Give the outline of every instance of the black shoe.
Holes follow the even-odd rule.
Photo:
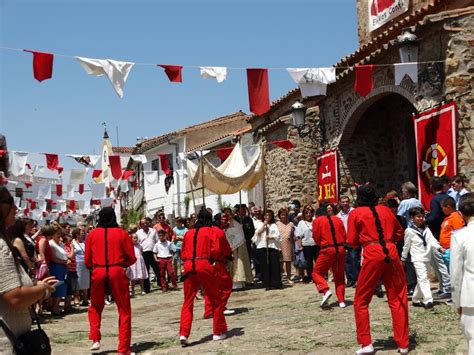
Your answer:
[[[349,288],[354,286],[355,285],[355,281],[349,281],[346,283],[346,287]]]
[[[377,287],[375,291],[375,293],[378,298],[382,298],[384,297],[384,293],[381,287]]]
[[[412,302],[412,306],[415,307],[424,307],[424,305],[420,302]]]
[[[433,306],[433,302],[429,302],[425,304],[424,305],[425,309],[432,309],[434,305]]]

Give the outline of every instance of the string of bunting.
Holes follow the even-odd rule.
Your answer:
[[[25,49],[6,47],[0,47],[0,49],[29,53],[33,54],[33,77],[40,82],[53,77],[54,56],[76,59],[88,74],[94,76],[106,76],[109,80],[118,96],[123,99],[125,83],[132,69],[135,65],[161,67],[171,83],[183,83],[183,68],[199,69],[201,78],[206,79],[215,79],[219,84],[227,79],[227,69],[246,70],[249,104],[250,112],[259,115],[265,114],[270,108],[269,85],[268,70],[286,70],[295,83],[299,86],[302,96],[309,96],[326,95],[327,85],[336,82],[336,69],[355,69],[355,78],[354,91],[365,97],[373,88],[373,81],[372,77],[375,67],[394,66],[395,85],[399,85],[407,75],[415,84],[418,80],[418,65],[444,62],[444,60],[404,63],[358,65],[352,66],[341,66],[310,68],[247,68],[204,66],[187,66],[172,64],[163,64],[141,63],[108,59],[98,59],[37,51]]]

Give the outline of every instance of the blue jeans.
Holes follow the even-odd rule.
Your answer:
[[[357,281],[360,270],[361,256],[361,248],[357,248],[355,249],[349,248],[346,254],[346,259],[345,268],[347,279],[350,282],[355,282]]]
[[[443,260],[446,265],[446,266],[448,270],[449,273],[450,271],[450,249],[446,249],[445,253],[441,256],[443,256]]]

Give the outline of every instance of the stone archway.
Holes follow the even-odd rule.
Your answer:
[[[384,193],[389,190],[398,189],[403,182],[410,180],[416,184],[416,157],[415,140],[412,116],[417,110],[406,96],[399,93],[384,91],[366,98],[363,103],[354,108],[347,120],[338,145],[341,157],[341,185],[343,194],[354,182],[361,183],[368,181],[375,181],[379,193]]]

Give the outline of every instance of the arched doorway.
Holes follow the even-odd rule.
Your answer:
[[[339,145],[343,166],[341,173],[342,177],[349,175],[353,179],[342,179],[350,182],[363,183],[369,181],[375,182],[379,195],[393,189],[399,190],[400,185],[407,180],[416,183],[417,179],[415,138],[412,116],[416,111],[412,103],[403,96],[395,93],[385,93],[374,97],[362,104],[349,120],[357,120],[352,122],[353,129],[345,131],[342,136]],[[341,184],[344,190],[344,182]]]

